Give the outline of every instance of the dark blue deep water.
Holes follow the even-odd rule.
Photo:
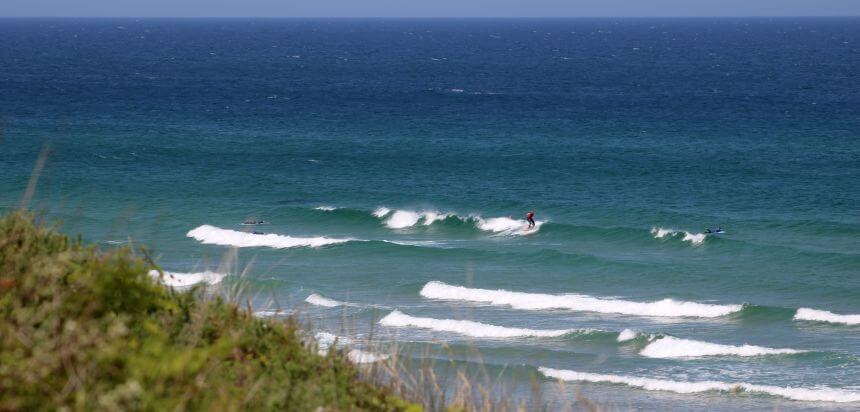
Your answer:
[[[211,289],[244,281],[259,315],[302,313],[323,331],[359,341],[368,337],[404,344],[404,355],[413,356],[446,341],[466,366],[476,361],[472,347],[497,379],[523,382],[536,376],[550,398],[572,400],[572,393],[556,392],[555,378],[564,378],[596,400],[624,408],[733,409],[855,409],[860,401],[860,18],[822,19],[339,20],[0,20],[0,210],[18,208],[40,152],[47,146],[47,161],[29,206],[106,248],[132,240],[149,246],[173,282],[209,281]],[[535,210],[538,228],[525,231],[524,213]],[[713,236],[702,233],[708,226],[721,226],[726,233]],[[239,225],[248,218],[269,222],[258,226]]]

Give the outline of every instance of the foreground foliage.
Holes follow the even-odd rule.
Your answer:
[[[36,224],[32,216],[18,211],[0,219],[0,410],[74,409],[79,410],[215,410],[261,409],[318,410],[400,410],[416,408],[381,389],[359,380],[357,370],[336,353],[321,357],[303,341],[301,330],[295,322],[256,319],[246,311],[218,297],[202,298],[195,292],[173,292],[147,275],[153,264],[128,248],[101,251]]]

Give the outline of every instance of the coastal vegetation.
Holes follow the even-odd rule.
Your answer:
[[[144,250],[127,247],[105,250],[61,234],[25,212],[13,212],[0,218],[0,392],[0,410],[375,410],[380,411],[421,410],[419,405],[404,401],[390,389],[361,378],[359,369],[333,347],[322,355],[302,325],[294,319],[258,319],[248,310],[218,294],[206,295],[199,288],[180,292],[164,286],[149,274],[157,267]]]

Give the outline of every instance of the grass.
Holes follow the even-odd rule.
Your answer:
[[[105,251],[57,233],[54,229],[37,223],[31,214],[16,211],[0,218],[0,395],[0,410],[377,410],[381,411],[420,410],[420,406],[405,401],[383,385],[374,385],[360,376],[360,370],[334,350],[320,356],[300,325],[293,319],[277,320],[257,319],[247,310],[218,296],[203,296],[198,289],[179,293],[164,287],[147,273],[156,267],[146,255],[127,247]]]

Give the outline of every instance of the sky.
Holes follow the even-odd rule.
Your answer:
[[[74,16],[95,17],[604,17],[693,16],[697,17],[716,16],[860,16],[860,0],[0,0],[0,16],[7,17],[31,16],[46,17]]]

